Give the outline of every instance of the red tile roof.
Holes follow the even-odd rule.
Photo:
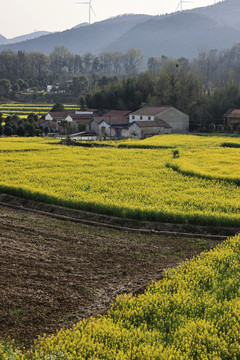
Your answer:
[[[47,114],[50,114],[52,118],[56,120],[61,119],[65,119],[68,115],[75,114],[72,112],[50,112]]]
[[[171,108],[171,106],[158,106],[160,107],[154,106],[146,106],[130,114],[132,116],[138,115],[143,116],[155,116],[166,110]]]
[[[104,120],[105,121],[110,125],[110,124],[115,125],[128,125],[129,123],[128,118],[124,116],[112,116],[107,115],[99,117],[94,117],[95,120],[99,123]]]
[[[89,120],[89,121],[94,117],[93,114],[69,114],[73,120],[79,121],[82,120]]]
[[[168,129],[172,128],[171,126],[164,121],[159,119],[152,121],[135,121],[132,123],[130,124],[132,124],[136,123],[138,126],[143,127],[159,127],[170,128]]]
[[[224,115],[224,117],[233,118],[240,118],[240,109],[229,109]]]
[[[132,112],[128,110],[112,110],[108,111],[105,115],[106,116],[127,116]]]

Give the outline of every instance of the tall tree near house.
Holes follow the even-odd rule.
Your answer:
[[[10,89],[11,91],[11,83],[8,79],[4,78],[5,79],[0,79],[0,93],[6,97],[9,97]]]
[[[98,56],[94,58],[92,65],[92,74],[99,74],[97,73],[101,72],[102,68],[102,65],[99,57]]]
[[[73,77],[73,82],[72,84],[74,96],[76,96],[76,97],[89,91],[89,81],[87,77],[88,76],[82,75],[81,76],[77,76]]]
[[[209,126],[212,122],[212,118],[210,114],[206,112],[203,108],[200,108],[197,110],[191,115],[190,120],[190,130],[201,131],[206,131],[208,125]]]
[[[15,81],[16,75],[16,56],[17,56],[14,52],[10,50],[8,50],[0,52],[0,79],[3,78],[5,78],[10,81]]]
[[[124,56],[122,52],[118,51],[113,51],[112,54],[112,61],[113,71],[114,75],[118,75],[116,76],[123,74],[123,68]]]
[[[66,47],[62,46],[56,46],[52,52],[49,56],[50,62],[50,69],[53,71],[58,74],[62,74],[68,72],[69,68],[69,60],[72,55]]]
[[[100,54],[99,58],[101,65],[101,70],[103,73],[104,74],[112,75],[113,73],[113,59],[112,52],[110,51],[105,51]]]
[[[29,63],[28,59],[28,55],[24,52],[20,50],[19,50],[17,54],[16,59],[15,61],[16,65],[17,78],[25,78],[26,76],[26,70]]]
[[[162,69],[164,67],[168,60],[168,57],[167,57],[163,55],[161,57],[153,56],[149,57],[147,65],[149,71],[153,72],[154,74],[158,74]]]
[[[73,72],[73,74],[77,75],[78,74],[83,74],[84,71],[83,66],[83,61],[81,56],[79,55],[74,55]]]
[[[127,52],[124,56],[124,67],[127,75],[129,76],[133,76],[137,74],[139,72],[143,65],[144,56],[141,50],[132,48],[127,51]]]
[[[31,52],[28,56],[29,63],[31,64],[31,70],[29,69],[31,72],[29,75],[29,77],[37,81],[37,83],[41,85],[42,84],[46,85],[49,72],[48,66],[49,62],[49,57],[44,54],[40,52]]]
[[[84,74],[88,75],[89,74],[92,72],[92,65],[94,60],[94,56],[90,53],[89,52],[85,54],[82,57],[83,60]]]

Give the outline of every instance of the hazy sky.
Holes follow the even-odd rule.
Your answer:
[[[88,2],[88,0],[0,0],[1,10],[0,34],[8,38],[10,38],[35,31],[45,30],[50,31],[61,31],[69,29],[78,24],[84,22],[88,22],[88,5],[80,4],[75,3],[83,1]],[[178,5],[180,0],[122,0],[118,1],[114,0],[92,0],[92,5],[97,16],[93,18],[93,22],[102,20],[114,16],[127,13],[140,13],[156,15],[174,12]],[[190,9],[196,7],[205,6],[213,4],[215,0],[192,0],[183,3],[183,9]]]

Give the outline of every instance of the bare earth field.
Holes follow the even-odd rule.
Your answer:
[[[153,280],[161,279],[164,269],[178,266],[181,262],[217,245],[220,241],[212,238],[183,237],[136,233],[93,226],[78,224],[20,210],[16,210],[0,205],[0,339],[10,338],[15,339],[17,344],[21,345],[30,346],[38,335],[53,333],[61,327],[68,327],[82,319],[100,313],[104,313],[118,295],[131,292],[138,294]]]

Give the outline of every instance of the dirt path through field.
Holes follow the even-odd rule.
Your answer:
[[[217,245],[219,241],[215,239],[190,238],[152,234],[143,234],[74,223],[24,211],[11,209],[0,205],[0,339],[14,338],[18,344],[30,346],[38,335],[54,333],[58,329],[64,326],[68,327],[80,320],[106,311],[117,295],[132,292],[141,292],[144,287],[153,280],[161,279],[163,271],[166,267],[178,266],[181,262]]]

